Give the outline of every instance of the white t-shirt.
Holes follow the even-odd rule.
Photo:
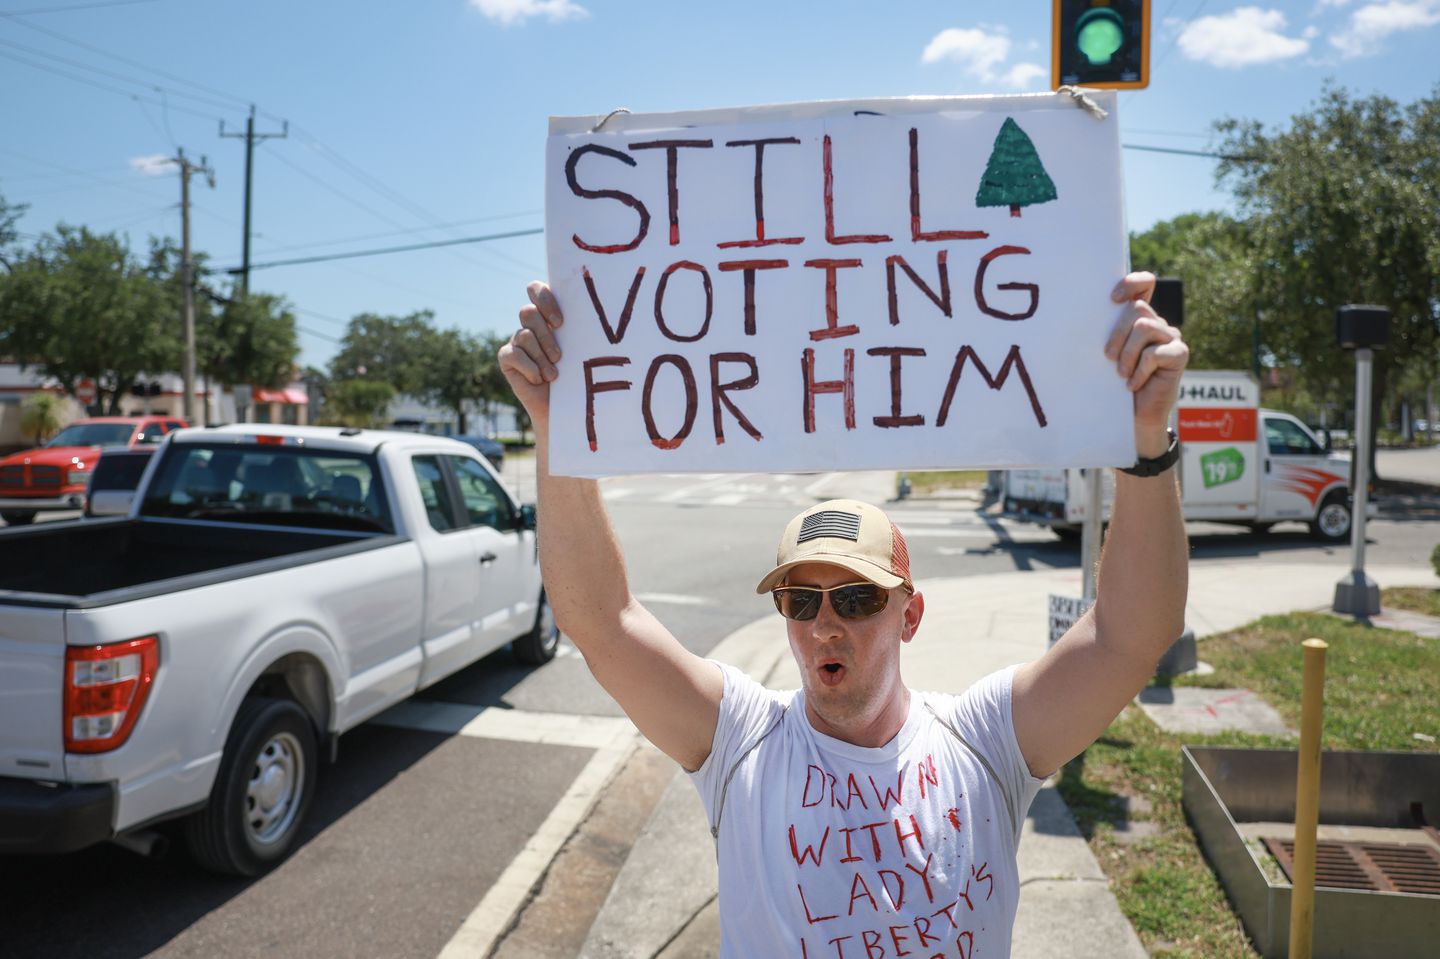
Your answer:
[[[908,720],[892,741],[878,748],[858,747],[815,731],[807,718],[803,691],[772,692],[733,667],[721,664],[726,681],[712,753],[692,777],[713,827],[718,822],[722,959],[756,959],[786,956],[801,959],[937,959],[1008,956],[1019,889],[1016,856],[1021,824],[1042,782],[1030,775],[1014,735],[1010,703],[1013,667],[987,676],[960,696],[912,693]],[[950,723],[984,762],[936,718]]]

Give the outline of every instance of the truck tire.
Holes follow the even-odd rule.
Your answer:
[[[512,642],[512,650],[517,659],[523,663],[536,666],[545,664],[555,657],[559,644],[560,632],[543,587],[540,596],[535,625],[530,632]]]
[[[243,702],[231,728],[208,806],[185,820],[185,836],[192,855],[201,866],[216,872],[251,877],[264,873],[282,861],[293,849],[314,792],[318,759],[315,734],[308,715],[292,700],[252,697]]]
[[[1326,496],[1310,525],[1311,532],[1316,538],[1329,542],[1344,542],[1350,538],[1352,519],[1351,504],[1347,493],[1338,489]]]
[[[32,510],[24,511],[8,511],[0,512],[0,519],[3,519],[6,525],[11,526],[19,526],[31,524],[35,520],[36,512]]]

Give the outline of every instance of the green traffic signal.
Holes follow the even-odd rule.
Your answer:
[[[1141,89],[1148,85],[1150,0],[1052,0],[1052,87],[1074,85],[1118,89]]]
[[[1108,8],[1092,8],[1080,16],[1076,23],[1076,46],[1092,66],[1106,66],[1121,47],[1124,40],[1123,21],[1119,14]]]

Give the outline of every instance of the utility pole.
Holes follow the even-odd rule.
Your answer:
[[[250,256],[253,152],[256,140],[275,138],[284,138],[288,136],[288,121],[285,121],[281,133],[256,134],[254,130],[255,108],[252,103],[246,125],[245,133],[226,133],[223,119],[220,124],[220,137],[225,138],[243,138],[246,143],[242,252],[242,265],[239,276],[239,298],[244,299],[248,294],[248,280],[250,268]]]
[[[181,179],[182,243],[182,277],[184,304],[183,415],[188,424],[195,425],[194,408],[194,396],[196,365],[195,313],[194,300],[194,270],[190,234],[190,205],[189,182],[191,173],[204,173],[212,190],[215,185],[214,174],[203,155],[198,166],[186,158],[182,149],[177,148],[177,156],[171,160],[180,167]]]

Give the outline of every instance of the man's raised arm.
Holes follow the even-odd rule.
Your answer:
[[[1149,680],[1160,657],[1182,633],[1188,582],[1188,550],[1175,466],[1156,476],[1138,477],[1116,471],[1114,502],[1099,569],[1095,606],[1042,658],[1017,669],[1011,697],[1017,740],[1033,775],[1046,776],[1090,745]],[[1159,457],[1169,448],[1167,425],[1189,354],[1177,331],[1156,315],[1147,302],[1156,282],[1152,274],[1135,272],[1120,282],[1113,297],[1129,306],[1107,342],[1106,352],[1134,395],[1134,417],[1138,456],[1145,460]]]
[[[538,518],[539,552],[546,592],[561,628],[584,655],[591,672],[649,740],[689,771],[698,768],[710,754],[724,682],[718,667],[687,650],[631,593],[620,546],[595,481],[553,476],[549,473],[550,391],[561,357],[554,331],[564,323],[558,304],[547,284],[533,282],[527,290],[531,303],[520,311],[521,327],[499,352],[500,367],[530,417],[537,439]]]

